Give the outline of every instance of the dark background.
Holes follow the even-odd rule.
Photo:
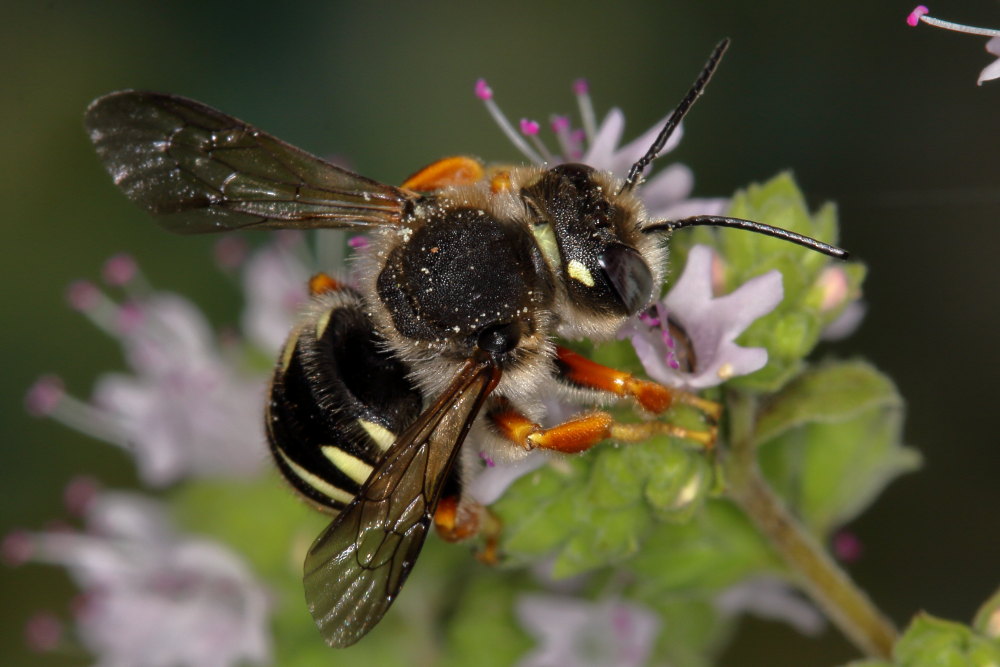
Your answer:
[[[966,622],[997,585],[1000,449],[996,432],[999,362],[997,350],[1000,198],[1000,81],[975,86],[979,70],[990,62],[983,39],[904,25],[911,1],[817,3],[701,2],[498,3],[295,3],[6,3],[0,33],[0,202],[5,208],[0,287],[4,300],[0,490],[0,528],[37,527],[62,514],[61,489],[74,473],[89,471],[115,487],[135,484],[132,464],[121,451],[23,414],[23,391],[44,371],[63,375],[72,394],[88,396],[95,376],[123,365],[117,345],[64,306],[64,287],[75,278],[97,278],[104,258],[123,249],[135,254],[153,284],[190,295],[220,324],[237,320],[239,300],[209,261],[212,239],[173,237],[154,227],[114,189],[96,159],[80,123],[89,100],[112,90],[131,87],[176,92],[228,111],[314,153],[347,155],[357,171],[383,181],[400,182],[412,170],[443,155],[465,153],[499,161],[519,159],[472,94],[473,80],[485,75],[509,116],[544,118],[552,111],[574,112],[570,81],[587,75],[599,115],[615,104],[627,111],[629,139],[659,118],[680,98],[718,38],[732,36],[733,47],[711,87],[686,124],[686,137],[673,157],[695,169],[698,195],[728,195],[736,188],[791,167],[814,206],[829,198],[839,202],[844,245],[871,266],[865,289],[870,314],[855,337],[825,351],[843,358],[863,354],[895,379],[910,406],[905,438],[926,456],[925,470],[895,482],[873,508],[851,526],[866,548],[851,573],[900,625],[919,609]],[[0,569],[0,663],[79,664],[79,659],[33,656],[23,650],[22,624],[34,610],[63,610],[74,588],[56,568]],[[833,630],[817,641],[783,628],[750,621],[721,662],[730,665],[830,665],[857,655]],[[935,5],[944,18],[1000,27],[997,2],[973,0]]]

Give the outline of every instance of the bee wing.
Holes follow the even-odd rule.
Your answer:
[[[426,409],[416,422],[399,436],[370,476],[353,502],[341,512],[312,545],[304,563],[304,580],[307,604],[326,641],[333,647],[344,647],[354,644],[378,623],[396,597],[412,568],[431,524],[444,482],[459,449],[483,402],[499,380],[500,370],[490,362],[477,363],[469,361],[433,405]]]
[[[129,198],[151,214],[167,229],[181,233],[215,232],[244,229],[394,226],[399,224],[409,197],[402,190],[368,179],[331,164],[215,109],[186,98],[149,92],[121,91],[96,99],[87,110],[84,123],[100,157],[112,177]]]

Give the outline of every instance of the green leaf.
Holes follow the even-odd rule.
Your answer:
[[[772,551],[743,513],[727,500],[712,499],[706,503],[703,511],[694,516],[690,522],[682,524],[659,523],[650,532],[641,550],[623,566],[640,581],[646,594],[655,597],[681,594],[702,595],[719,590],[752,575],[780,572],[781,568]]]
[[[758,418],[757,435],[760,463],[765,475],[777,492],[785,498],[812,532],[822,537],[863,511],[892,479],[919,466],[919,454],[900,443],[903,415],[902,402],[891,381],[865,362],[828,363],[807,370],[770,400]]]
[[[1000,643],[978,635],[970,628],[961,624],[936,618],[925,613],[920,613],[913,620],[895,647],[894,652],[895,663],[901,667],[993,667],[1000,663]]]
[[[792,429],[811,422],[839,422],[876,407],[902,408],[902,401],[890,379],[862,360],[853,362],[829,363],[811,368],[802,374],[767,401],[766,405],[757,416],[756,436],[758,444],[764,443]]]
[[[619,562],[639,551],[642,542],[651,525],[651,515],[648,506],[637,504],[630,508],[611,510],[595,510],[590,513],[587,524],[579,526],[577,531],[562,548],[553,563],[552,574],[556,579],[565,578]]]
[[[514,664],[532,649],[533,641],[520,627],[515,615],[515,604],[517,596],[531,586],[523,576],[506,573],[479,571],[477,576],[466,581],[460,589],[453,591],[455,595],[454,606],[450,611],[445,633],[446,652],[440,663],[445,666],[464,667],[470,665],[486,667],[506,667]],[[361,664],[380,664],[370,662]]]

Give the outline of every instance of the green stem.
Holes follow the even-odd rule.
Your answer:
[[[897,632],[892,623],[857,586],[795,518],[764,480],[758,465],[754,438],[756,411],[756,402],[753,397],[735,392],[729,396],[730,445],[725,462],[725,469],[728,494],[750,518],[791,570],[797,575],[801,586],[850,640],[867,655],[887,659],[891,657],[892,648],[897,639]]]

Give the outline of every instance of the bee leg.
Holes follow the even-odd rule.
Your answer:
[[[632,374],[614,369],[597,363],[559,345],[556,350],[556,363],[560,379],[573,386],[610,393],[620,397],[632,397],[643,409],[655,414],[661,413],[675,404],[684,404],[695,408],[704,414],[713,422],[717,421],[721,415],[721,405],[690,393],[668,388],[657,383],[636,378]]]
[[[424,167],[406,179],[402,186],[403,188],[420,192],[432,192],[449,186],[466,185],[475,183],[482,179],[485,173],[482,163],[470,157],[456,156],[442,159]]]
[[[313,275],[309,280],[308,286],[311,296],[316,296],[327,293],[336,291],[343,289],[343,285],[338,281],[324,272],[320,272]]]
[[[487,421],[496,433],[505,439],[527,449],[539,448],[566,453],[580,453],[607,439],[612,439],[622,442],[641,442],[653,436],[662,434],[695,441],[707,448],[713,448],[718,431],[714,426],[704,431],[698,431],[659,421],[632,423],[618,423],[609,412],[597,411],[588,413],[549,428],[542,427],[525,416],[508,401],[502,398],[493,400],[493,406],[487,412]]]
[[[476,535],[482,535],[484,542],[483,547],[476,552],[476,558],[485,564],[494,565],[499,562],[498,545],[502,522],[489,509],[470,497],[461,498],[456,495],[444,496],[440,501],[434,515],[434,522],[439,536],[447,541],[455,542],[467,539]]]

